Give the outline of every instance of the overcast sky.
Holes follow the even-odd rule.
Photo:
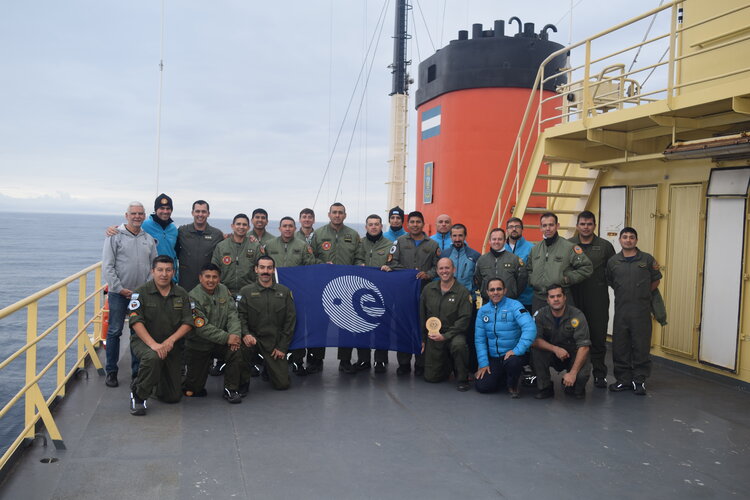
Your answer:
[[[0,210],[96,213],[122,213],[128,201],[138,199],[149,208],[158,191],[173,196],[177,215],[187,215],[194,199],[208,199],[214,216],[228,217],[263,206],[274,220],[312,205],[322,184],[316,208],[320,219],[335,199],[347,204],[350,218],[363,219],[369,212],[385,212],[390,90],[394,0],[290,0],[285,2],[169,0],[165,1],[164,60],[159,181],[157,192],[156,150],[161,18],[160,0],[107,1],[103,0],[4,0],[0,7]],[[494,20],[517,16],[538,26],[555,23],[560,30],[550,38],[566,45],[657,6],[659,1],[603,2],[599,1],[411,0],[409,56],[415,81],[418,63],[477,21],[488,29]],[[352,131],[362,92],[361,82],[325,178],[324,172],[371,37],[377,47],[374,59],[368,58],[362,82],[373,64],[356,130]],[[410,149],[406,208],[414,207],[414,147]],[[414,101],[417,81],[411,89],[409,141],[413,144],[416,131]],[[382,30],[376,30],[383,5],[388,4]],[[568,11],[574,5],[571,37]]]

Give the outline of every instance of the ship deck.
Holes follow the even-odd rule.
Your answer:
[[[584,401],[568,398],[558,389],[553,400],[534,400],[535,389],[524,388],[521,399],[512,400],[505,394],[458,393],[453,383],[429,384],[412,376],[396,377],[393,352],[388,374],[339,374],[335,349],[328,349],[324,373],[301,378],[293,376],[292,389],[279,393],[258,378],[252,379],[250,395],[240,405],[230,405],[220,398],[220,377],[209,377],[208,398],[188,399],[172,406],[149,400],[149,414],[135,418],[128,413],[128,387],[107,388],[91,367],[91,376],[77,381],[55,413],[67,450],[58,450],[37,440],[17,461],[0,488],[1,498],[55,499],[328,498],[594,498],[750,498],[750,394],[747,387],[724,379],[687,372],[677,365],[655,363],[647,397],[590,388]]]

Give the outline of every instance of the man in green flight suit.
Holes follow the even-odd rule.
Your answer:
[[[427,237],[423,230],[424,224],[424,218],[422,212],[414,211],[408,214],[407,221],[408,233],[399,237],[391,248],[387,266],[383,270],[416,269],[418,273],[415,278],[422,280],[422,289],[437,276],[437,263],[441,252],[437,241]],[[397,370],[397,375],[405,375],[411,372],[411,353],[397,352],[397,358],[399,366]],[[416,355],[414,365],[415,376],[420,376],[424,374],[424,360],[423,355]]]
[[[594,234],[596,223],[595,215],[589,211],[584,211],[577,215],[577,234],[568,240],[572,243],[581,247],[586,255],[591,260],[593,267],[592,275],[578,284],[572,286],[570,291],[576,305],[585,315],[589,326],[591,343],[590,358],[593,366],[594,386],[598,388],[607,388],[607,367],[605,363],[607,330],[609,318],[609,294],[606,276],[606,266],[609,259],[615,255],[615,249],[610,242]]]
[[[256,259],[262,254],[260,244],[247,236],[250,226],[250,220],[246,214],[240,213],[235,216],[231,225],[232,234],[217,245],[210,261],[220,269],[221,277],[221,283],[227,287],[232,295],[236,297],[242,287],[255,281],[256,277],[254,269]]]
[[[209,224],[207,220],[210,215],[209,203],[204,200],[198,200],[193,203],[192,208],[193,223],[179,226],[176,249],[179,266],[179,285],[186,290],[192,290],[198,283],[198,274],[203,265],[211,262],[214,249],[224,238],[223,232]]]
[[[424,379],[428,382],[440,382],[449,378],[451,370],[451,364],[456,373],[457,389],[462,392],[468,391],[468,351],[466,339],[466,333],[470,324],[472,315],[472,303],[468,290],[456,280],[454,274],[455,270],[454,265],[450,258],[440,258],[437,265],[437,272],[440,279],[430,283],[423,289],[420,301],[420,318],[422,329],[424,364]],[[425,322],[432,317],[437,317],[441,323],[440,331],[433,333],[429,332]]]
[[[249,237],[252,241],[257,241],[263,246],[276,236],[265,230],[268,223],[268,214],[266,210],[262,208],[256,208],[252,213],[252,218],[253,230],[250,232]]]
[[[516,300],[527,286],[528,278],[527,269],[523,259],[506,249],[506,232],[501,228],[494,228],[490,234],[490,250],[477,260],[474,276],[474,282],[480,291],[484,303],[488,303],[487,286],[490,279],[497,278],[502,279],[506,290],[505,296]]]
[[[238,305],[238,310],[242,331],[242,341],[246,347],[252,347],[265,359],[265,369],[272,386],[278,390],[288,389],[290,385],[289,371],[286,355],[293,336],[296,322],[296,313],[291,291],[283,285],[274,282],[275,263],[273,258],[264,255],[258,259],[255,270],[258,277],[257,281],[242,288]]]
[[[382,220],[380,216],[376,214],[370,214],[366,220],[366,235],[361,239],[364,256],[364,266],[383,268],[387,262],[390,249],[393,244],[391,240],[385,237],[383,231]],[[357,362],[354,366],[358,371],[365,370],[369,370],[371,366],[371,350],[366,348],[357,348]],[[376,349],[374,354],[375,368],[375,373],[385,373],[387,370],[388,358],[388,350]]]
[[[343,204],[336,202],[330,206],[328,215],[330,223],[318,229],[314,233],[311,246],[318,263],[325,263],[341,265],[362,265],[364,261],[363,250],[359,235],[355,230],[343,224],[346,217],[346,210]],[[321,371],[323,367],[323,360],[325,356],[325,347],[308,349],[307,364],[307,373],[313,373]],[[356,373],[356,368],[351,364],[352,348],[342,348],[338,348],[339,371],[351,374]]]
[[[650,348],[652,331],[651,308],[652,292],[657,289],[662,277],[659,264],[652,255],[641,251],[637,248],[638,237],[635,228],[625,227],[620,231],[619,240],[622,250],[608,261],[606,269],[607,281],[614,291],[615,303],[612,343],[613,369],[616,382],[609,386],[610,391],[617,392],[633,389],[635,395],[646,395],[645,381],[651,371]]]
[[[140,360],[138,373],[131,386],[130,411],[132,415],[146,415],[146,400],[154,393],[159,400],[168,403],[177,403],[181,397],[181,386],[180,382],[182,359],[181,353],[174,345],[191,330],[193,323],[188,292],[172,282],[174,275],[174,261],[170,256],[160,255],[153,260],[151,270],[152,280],[137,288],[131,296],[129,319],[129,324],[136,335],[131,335],[132,350]]]
[[[295,237],[296,225],[292,217],[286,216],[281,219],[279,228],[280,232],[280,236],[269,241],[264,248],[265,254],[273,258],[277,268],[284,267],[291,267],[316,264],[316,261],[311,248],[303,238]],[[289,356],[289,363],[294,373],[299,376],[305,376],[307,372],[303,364],[303,360],[305,355],[305,348],[292,350]]]
[[[224,390],[223,397],[231,404],[241,403],[241,393],[246,393],[249,373],[244,374],[246,378],[242,381],[241,329],[234,298],[227,287],[220,283],[220,270],[215,264],[207,264],[200,270],[199,283],[190,293],[194,329],[187,336],[185,344],[185,356],[187,371],[183,385],[183,394],[188,397],[206,397],[205,386],[213,351],[218,350],[225,364],[224,375]]]
[[[527,264],[529,276],[529,281],[535,291],[531,308],[535,311],[546,305],[547,289],[551,284],[561,284],[567,293],[570,286],[577,284],[591,276],[593,269],[591,261],[585,254],[580,246],[575,245],[569,241],[559,237],[558,233],[559,225],[557,216],[553,213],[547,212],[540,216],[540,224],[544,240],[532,248]],[[569,296],[568,303],[575,302]]]

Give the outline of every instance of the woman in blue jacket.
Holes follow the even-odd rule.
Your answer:
[[[481,307],[478,312],[475,327],[475,343],[479,368],[475,375],[475,388],[482,393],[495,392],[503,386],[507,387],[512,398],[519,398],[519,380],[523,366],[528,364],[528,351],[536,336],[536,326],[531,314],[516,300],[505,297],[505,284],[501,278],[493,278],[487,284],[487,291],[490,301]]]

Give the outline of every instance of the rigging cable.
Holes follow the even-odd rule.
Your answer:
[[[436,50],[436,48],[431,37],[430,31],[428,26],[420,4],[419,0],[416,0],[416,4],[420,13],[421,17],[431,45],[432,45],[433,51],[434,53]]]
[[[336,191],[333,198],[337,198],[338,196],[350,151],[362,108],[364,101],[365,103],[366,92],[367,88],[374,64],[376,55],[380,40],[382,37],[378,36],[376,44],[372,52],[372,56],[366,78],[363,87],[362,94],[355,118],[341,171]],[[379,36],[381,34],[385,24],[383,21],[380,25],[380,30],[378,34]]]
[[[163,85],[164,53],[165,10],[165,0],[162,0],[161,5],[161,22],[160,45],[159,79],[159,85],[157,111],[156,162],[156,186],[155,195],[159,194],[160,170],[160,146],[161,124],[162,99]]]
[[[368,60],[365,59],[363,61],[348,103],[345,113],[338,131],[331,151],[328,159],[324,173],[313,204],[313,209],[315,208],[327,175],[330,169],[331,163],[339,140],[358,87]],[[378,19],[376,26],[369,44],[367,52],[369,53],[376,36],[379,32],[378,25],[384,22],[384,14],[391,0],[385,0]]]
[[[643,38],[641,43],[645,42],[647,39],[658,15],[658,12],[651,17],[651,21]],[[632,71],[633,67],[637,61],[637,59],[641,52],[643,45],[640,45],[635,55],[627,72],[629,73]],[[659,7],[664,3],[664,0],[660,0]]]

